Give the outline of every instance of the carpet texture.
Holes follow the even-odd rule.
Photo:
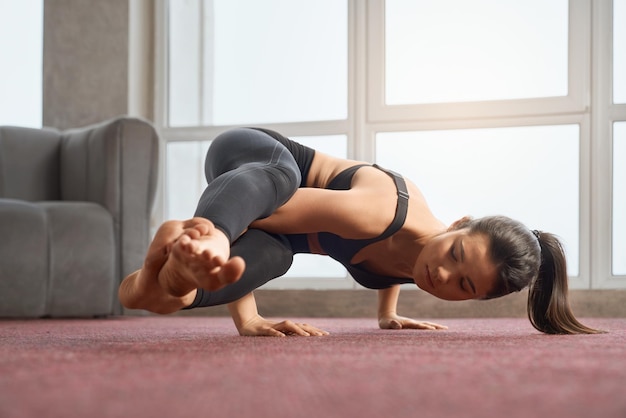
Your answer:
[[[460,417],[586,417],[626,418],[626,319],[586,319],[585,324],[609,330],[609,334],[585,336],[550,336],[537,333],[525,319],[457,319],[437,321],[451,327],[447,331],[378,330],[374,319],[308,319],[304,320],[332,332],[328,337],[255,338],[238,336],[229,318],[167,317],[129,317],[111,319],[0,321],[0,418],[41,417],[78,418],[121,417],[144,418],[153,417]]]

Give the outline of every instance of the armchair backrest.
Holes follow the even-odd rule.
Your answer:
[[[30,201],[58,200],[60,196],[60,153],[61,135],[59,131],[52,129],[39,129],[5,126],[0,126],[0,198],[6,198]]]

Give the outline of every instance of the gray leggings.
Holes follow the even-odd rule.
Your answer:
[[[301,172],[293,156],[285,146],[266,133],[253,129],[240,128],[228,131],[220,135],[212,142],[206,157],[205,170],[208,186],[200,198],[195,216],[203,217],[211,221],[228,236],[231,242],[231,256],[240,256],[246,261],[246,270],[240,280],[220,290],[211,292],[200,289],[194,301],[188,308],[219,305],[235,301],[272,279],[283,275],[291,266],[293,255],[289,242],[284,236],[276,235],[253,229],[241,234],[254,220],[269,216],[295,193],[301,182]]]

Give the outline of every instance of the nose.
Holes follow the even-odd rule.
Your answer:
[[[441,266],[437,268],[436,273],[436,280],[441,283],[445,284],[452,280],[455,276],[455,272],[443,266]]]

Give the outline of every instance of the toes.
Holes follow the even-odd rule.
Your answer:
[[[218,273],[218,277],[220,281],[225,284],[232,283],[240,279],[245,269],[245,264],[244,260],[240,257],[232,257],[228,262],[224,264]]]
[[[183,233],[184,235],[189,237],[192,239],[197,239],[201,237],[203,235],[202,234],[198,229],[194,228],[186,228]]]
[[[179,239],[175,245],[176,246],[186,251],[190,251],[192,249],[194,241],[193,241],[192,237],[191,237],[187,235],[182,235]]]
[[[211,224],[202,223],[195,226],[194,228],[200,235],[201,236],[207,235],[213,231],[215,227]]]
[[[199,217],[194,217],[183,222],[183,227],[186,228],[193,228],[200,227],[201,229],[208,228],[207,231],[210,232],[214,227],[212,222],[205,218]]]
[[[189,257],[194,255],[194,253],[197,249],[197,242],[193,240],[187,235],[182,235],[177,241],[171,248],[171,254],[175,257],[181,261],[188,261]]]
[[[214,228],[212,226],[205,224],[199,224],[191,226],[185,229],[183,233],[193,239],[198,239],[202,237],[210,234]]]

